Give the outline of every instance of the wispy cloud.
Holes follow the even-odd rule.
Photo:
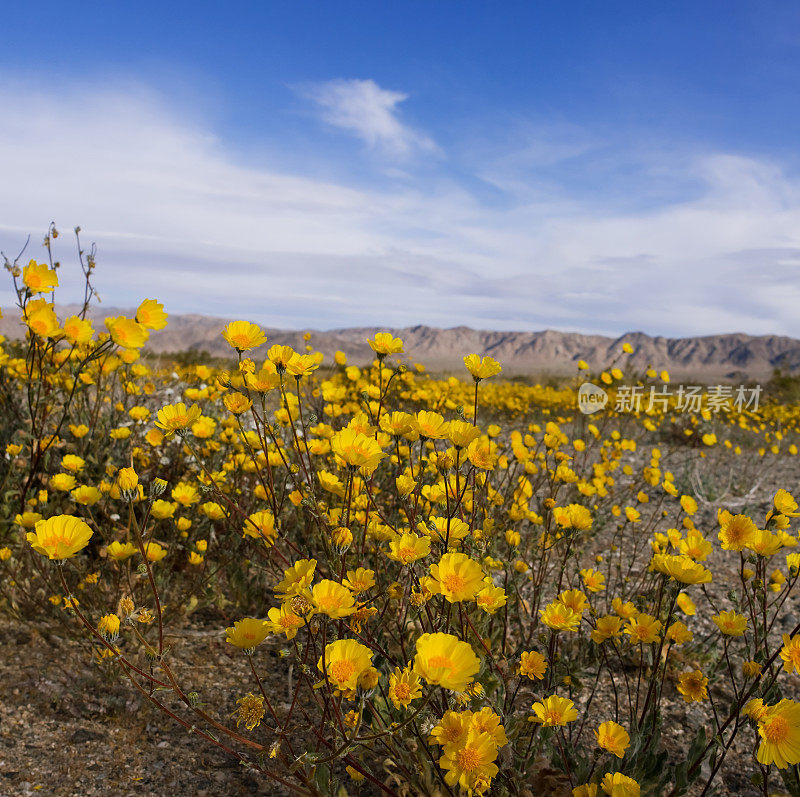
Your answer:
[[[647,197],[654,164],[645,156],[636,164],[622,148],[616,157],[625,164],[624,203],[617,202],[618,186],[602,196],[557,184],[559,202],[498,179],[506,201],[497,205],[476,192],[468,174],[512,174],[515,152],[496,153],[497,163],[476,152],[463,181],[433,169],[409,179],[365,185],[353,179],[320,179],[289,173],[278,164],[253,166],[195,115],[184,116],[153,92],[118,86],[70,91],[0,86],[0,107],[13,109],[0,128],[0,249],[14,253],[29,231],[37,238],[52,218],[66,230],[79,223],[99,247],[97,286],[106,303],[133,307],[143,296],[158,296],[170,311],[249,317],[272,326],[326,328],[351,325],[423,323],[505,329],[559,328],[613,334],[635,329],[670,335],[739,331],[800,335],[800,182],[775,162],[723,153],[674,159],[675,178],[694,187],[687,195],[636,209],[637,190]],[[77,285],[68,234],[58,240],[66,302]],[[528,152],[518,158],[540,164],[562,156]],[[601,156],[608,170],[614,149],[606,142]],[[591,148],[576,145],[574,157],[591,158]],[[0,304],[9,305],[12,296],[0,283]],[[274,140],[270,149],[291,148],[291,142]]]
[[[372,80],[338,79],[306,87],[301,91],[318,106],[323,120],[328,124],[343,129],[363,140],[370,146],[384,151],[394,156],[406,156],[416,151],[436,151],[437,147],[431,138],[401,120],[399,104],[407,100],[409,95],[383,88]]]

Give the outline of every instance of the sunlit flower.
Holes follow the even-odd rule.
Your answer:
[[[497,756],[497,747],[489,734],[470,729],[466,738],[460,746],[446,746],[438,764],[446,771],[445,780],[448,786],[458,785],[467,792],[481,794],[489,788],[492,778],[497,775],[499,768],[494,762]]]
[[[73,315],[65,319],[62,327],[66,340],[73,345],[78,345],[87,343],[92,339],[93,333],[92,322],[87,319],[81,319],[79,316]]]
[[[698,531],[693,531],[688,534],[686,538],[680,541],[679,545],[679,549],[681,553],[695,560],[702,561],[706,559],[713,549],[712,545]]]
[[[461,746],[465,740],[470,727],[472,711],[459,712],[447,710],[439,722],[432,730],[428,742],[430,744]]]
[[[577,719],[578,713],[574,706],[573,701],[556,695],[552,695],[539,702],[533,703],[532,709],[535,715],[529,719],[535,722],[541,722],[543,727],[560,726],[564,726]]]
[[[234,415],[240,415],[248,411],[252,406],[252,401],[244,394],[237,392],[229,392],[224,395],[223,402],[227,410]]]
[[[800,704],[788,699],[782,699],[779,703],[763,712],[758,721],[758,731],[762,741],[756,756],[758,762],[764,765],[774,764],[780,769],[800,763]]]
[[[155,425],[166,432],[168,438],[177,432],[189,429],[193,424],[201,415],[201,410],[196,404],[187,409],[186,405],[182,402],[174,405],[167,405],[158,411]]]
[[[145,553],[148,561],[155,563],[163,559],[167,554],[167,550],[158,543],[154,541],[148,541],[145,546]]]
[[[677,688],[679,692],[683,697],[686,702],[699,702],[708,698],[707,688],[708,680],[699,669],[694,671],[685,673],[680,675]]]
[[[633,617],[637,614],[637,610],[633,602],[629,601],[625,602],[619,597],[615,597],[612,601],[612,608],[616,614],[620,616],[623,620],[627,620]]]
[[[366,592],[375,585],[375,571],[360,567],[355,570],[348,570],[342,584],[350,590],[353,595],[357,595]]]
[[[70,491],[76,487],[76,479],[72,474],[64,473],[59,473],[52,476],[49,483],[50,487],[56,490],[65,492]]]
[[[579,570],[579,573],[586,589],[592,592],[597,592],[605,590],[605,575],[591,568]]]
[[[577,613],[581,614],[588,608],[589,604],[587,596],[582,590],[575,589],[573,590],[565,590],[559,595],[558,599],[563,605]]]
[[[619,772],[605,774],[600,784],[603,791],[610,797],[640,797],[640,786],[637,781]]]
[[[375,337],[367,342],[372,350],[381,358],[389,355],[403,352],[403,341],[399,338],[394,338],[390,333],[380,332],[375,334]]]
[[[431,634],[423,634],[416,642],[416,654],[414,662],[414,671],[429,683],[459,692],[464,690],[480,669],[480,661],[469,644],[460,640],[454,635],[439,632]]]
[[[723,634],[730,636],[742,636],[747,628],[747,617],[734,611],[722,611],[719,614],[712,616],[712,620],[717,626]]]
[[[639,613],[636,617],[629,619],[625,631],[630,637],[631,644],[650,644],[658,641],[659,637],[659,632],[662,624],[659,620],[649,614]]]
[[[387,555],[389,558],[404,564],[408,564],[423,558],[429,554],[431,549],[431,541],[429,537],[420,537],[414,534],[406,533],[389,541],[390,551]]]
[[[93,534],[92,530],[84,520],[68,515],[58,515],[47,519],[38,521],[33,532],[28,532],[26,537],[32,548],[37,552],[54,560],[62,560],[73,557],[76,553],[86,547]]]
[[[43,338],[57,338],[61,333],[57,318],[52,306],[42,300],[36,300],[42,302],[41,304],[29,303],[23,316],[24,321],[32,333]]]
[[[134,468],[130,467],[120,468],[117,474],[117,483],[120,489],[125,492],[132,492],[137,490],[139,483],[138,476]]]
[[[437,591],[445,597],[451,603],[474,599],[483,585],[484,574],[480,564],[473,560],[463,553],[448,553],[443,555],[439,562],[430,566],[430,574],[435,581]]]
[[[581,614],[576,612],[559,601],[554,601],[540,611],[541,622],[556,631],[576,631],[581,621]]]
[[[553,508],[553,516],[557,524],[561,527],[584,531],[591,529],[592,523],[592,516],[590,510],[584,506],[579,504],[570,504],[565,506]]]
[[[620,637],[622,633],[622,616],[607,615],[597,619],[595,628],[590,632],[591,639],[597,644],[603,644],[606,640]]]
[[[268,547],[274,544],[277,537],[277,532],[274,515],[268,510],[261,510],[249,515],[245,520],[242,527],[244,536],[263,540]]]
[[[395,708],[408,707],[413,700],[421,696],[422,692],[422,688],[420,679],[417,673],[407,667],[403,669],[396,667],[394,671],[390,676],[389,681],[388,695]]]
[[[221,334],[231,347],[241,352],[256,348],[266,342],[266,336],[258,326],[249,322],[240,320],[240,321],[229,322]]]
[[[81,485],[71,491],[71,496],[76,503],[85,506],[91,506],[97,503],[102,497],[100,490],[95,487],[88,485]]]
[[[421,438],[432,440],[441,438],[445,436],[447,432],[447,426],[443,416],[436,412],[425,410],[418,411],[414,418],[414,425],[417,432]]]
[[[58,278],[55,270],[51,269],[45,264],[39,264],[33,259],[24,267],[22,272],[23,282],[32,294],[49,292],[59,285]]]
[[[172,488],[171,495],[174,501],[183,506],[187,507],[199,502],[200,498],[198,491],[194,484],[181,481]]]
[[[652,565],[654,569],[681,583],[688,584],[710,583],[712,579],[712,573],[698,562],[685,555],[655,554],[652,560]]]
[[[317,563],[316,559],[301,559],[296,562],[289,568],[284,571],[284,578],[275,588],[276,594],[283,600],[294,595],[301,594],[307,590],[313,580],[315,570]]]
[[[334,688],[345,693],[353,693],[358,685],[358,680],[362,673],[370,667],[372,662],[372,654],[369,648],[352,639],[340,639],[326,646],[324,654],[318,661],[318,669],[326,674],[327,679]]]
[[[495,360],[488,356],[481,357],[476,354],[470,354],[462,358],[467,369],[476,382],[498,374],[502,370],[500,364]]]
[[[598,747],[612,753],[619,758],[623,758],[626,750],[630,744],[630,736],[624,727],[613,721],[605,721],[594,731]]]
[[[129,542],[122,543],[118,541],[114,541],[106,547],[106,553],[108,557],[115,561],[124,561],[139,551],[137,546]]]
[[[782,636],[783,645],[780,651],[780,656],[783,662],[783,668],[786,672],[790,672],[794,671],[800,674],[800,633],[790,637],[787,633]]]
[[[151,506],[151,514],[155,519],[163,520],[174,516],[177,504],[160,499],[156,499]]]
[[[121,317],[110,317],[105,319],[105,324],[108,329],[114,343],[123,348],[128,349],[138,349],[143,347],[149,338],[149,332],[144,326],[133,319],[120,316]]]
[[[306,354],[302,355],[298,355],[290,360],[286,367],[287,372],[296,378],[300,378],[308,375],[318,368],[321,363],[321,356],[314,354]]]
[[[508,739],[500,717],[490,707],[485,707],[473,713],[470,719],[470,727],[479,731],[488,733],[491,737],[499,749],[508,744]]]
[[[676,621],[671,624],[667,630],[667,639],[671,640],[673,643],[680,646],[692,640],[693,638],[693,632],[681,621]]]
[[[481,436],[472,441],[466,449],[469,461],[477,468],[481,470],[493,470],[496,466],[498,460],[497,445],[487,436]]]
[[[254,618],[245,618],[235,622],[233,626],[225,629],[226,635],[226,642],[245,651],[247,653],[252,653],[256,646],[263,642],[269,632],[269,625],[266,621]]]
[[[136,321],[143,326],[151,330],[161,330],[167,326],[168,319],[168,315],[164,312],[163,305],[156,300],[152,299],[145,299],[139,306],[136,313]]]
[[[676,601],[676,605],[680,608],[682,612],[688,616],[694,616],[696,612],[696,606],[690,597],[685,593],[682,592],[678,594]]]
[[[746,547],[761,556],[766,557],[774,555],[782,546],[782,540],[778,535],[764,529],[756,529],[756,530]]]
[[[287,640],[293,639],[297,635],[297,630],[303,626],[305,622],[304,618],[293,611],[290,602],[286,602],[279,607],[272,608],[268,611],[269,627],[270,632],[276,634],[284,633]]]
[[[360,469],[363,474],[368,475],[374,472],[380,462],[386,455],[382,452],[380,444],[373,438],[346,428],[335,434],[331,439],[331,449],[348,467]]]
[[[800,517],[800,512],[798,509],[798,503],[790,493],[784,489],[779,489],[775,494],[773,504],[776,512],[788,517]]]
[[[718,535],[721,542],[721,547],[725,550],[741,551],[745,547],[751,543],[754,538],[757,528],[754,522],[748,517],[744,515],[736,515],[730,517],[724,522]]]
[[[751,660],[742,662],[742,672],[746,678],[753,678],[761,674],[762,668],[761,664],[753,660]]]
[[[333,619],[339,619],[351,615],[356,609],[353,595],[346,587],[335,581],[328,579],[323,579],[312,588],[312,600],[316,611],[327,615]]]
[[[476,604],[479,608],[488,614],[493,615],[500,609],[507,604],[507,595],[505,591],[502,587],[497,587],[490,583],[479,590],[475,596]]]

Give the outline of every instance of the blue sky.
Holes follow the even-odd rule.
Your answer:
[[[167,310],[252,318],[271,326],[292,328],[424,324],[504,329],[554,328],[616,335],[630,330],[669,335],[738,331],[800,335],[800,161],[800,6],[765,2],[637,3],[341,2],[66,4],[31,2],[4,10],[0,145],[0,249],[14,253],[30,231],[35,242],[52,217],[65,231],[79,223],[99,248],[98,288],[105,303],[130,307],[146,294],[164,300]],[[70,290],[68,242],[62,236],[63,283]]]

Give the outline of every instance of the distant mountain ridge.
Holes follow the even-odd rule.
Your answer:
[[[621,354],[622,343],[631,343],[633,355],[621,357],[639,370],[651,365],[659,369],[666,368],[676,378],[693,377],[706,382],[717,379],[738,380],[768,378],[776,367],[788,373],[800,373],[800,340],[780,335],[753,336],[741,333],[679,338],[654,337],[641,332],[631,332],[616,338],[606,336],[549,330],[530,332],[510,332],[477,330],[464,326],[445,329],[418,325],[404,328],[359,327],[320,331],[311,330],[313,347],[330,358],[336,350],[343,350],[352,364],[363,364],[372,360],[373,354],[366,341],[379,331],[390,332],[404,341],[404,360],[422,363],[431,370],[457,370],[463,368],[463,356],[469,353],[488,354],[500,362],[506,375],[573,374],[580,359],[585,360],[593,370],[606,367]],[[203,351],[216,356],[230,356],[231,350],[220,334],[228,320],[196,314],[171,315],[167,329],[152,333],[147,348],[156,353]],[[280,343],[304,351],[303,332],[264,328],[269,344]],[[4,310],[0,325],[0,333],[9,338],[22,337],[25,328],[17,321],[18,309]],[[94,308],[92,314],[97,319],[120,314],[132,315],[134,311],[115,308]],[[56,308],[61,318],[77,309],[68,306]]]

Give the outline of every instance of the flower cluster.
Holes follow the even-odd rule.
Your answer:
[[[612,409],[576,418],[578,379],[554,387],[503,379],[502,365],[487,355],[466,354],[462,376],[435,377],[408,359],[403,340],[385,331],[370,338],[367,361],[352,364],[341,351],[328,362],[305,337],[272,345],[259,324],[239,319],[219,331],[231,354],[228,361],[159,364],[142,353],[150,335],[168,323],[162,304],[146,298],[131,317],[111,317],[97,330],[88,309],[63,319],[56,312],[57,267],[33,262],[11,270],[27,338],[0,348],[0,392],[19,423],[5,433],[0,473],[10,501],[0,546],[3,604],[27,616],[66,620],[93,645],[99,666],[117,669],[178,720],[287,790],[340,792],[351,779],[379,793],[639,795],[711,789],[738,748],[757,750],[747,761],[766,791],[781,779],[793,790],[800,757],[800,630],[794,600],[800,565],[797,494],[776,485],[759,506],[751,490],[776,461],[796,462],[800,409],[770,401],[740,414],[671,413],[669,401],[640,414]],[[197,696],[172,662],[171,642],[193,617],[211,626],[232,667],[218,672],[219,694]],[[597,378],[612,396],[624,379],[656,387],[670,378],[653,367],[637,376],[625,348]],[[697,731],[678,755],[662,741],[666,705]],[[95,266],[83,263],[88,287]]]

